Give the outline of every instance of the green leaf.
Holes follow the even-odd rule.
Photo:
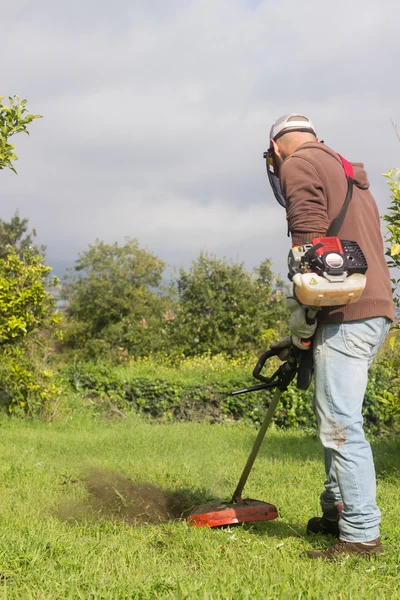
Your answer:
[[[400,245],[399,243],[396,243],[392,246],[391,251],[391,255],[392,257],[398,255],[400,252]]]
[[[4,104],[0,104],[0,146],[1,156],[0,169],[8,168],[16,172],[12,165],[12,161],[17,160],[16,154],[12,151],[13,147],[9,142],[10,138],[19,133],[25,133],[29,135],[28,127],[33,120],[41,117],[41,115],[29,114],[26,108],[26,99],[22,100],[17,95],[13,97],[9,97],[9,105]],[[5,98],[0,97],[0,102]]]

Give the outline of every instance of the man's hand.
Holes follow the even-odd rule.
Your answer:
[[[288,307],[291,313],[289,324],[293,346],[294,345],[302,350],[308,350],[310,347],[311,339],[315,333],[317,325],[316,319],[314,319],[314,323],[310,324],[307,322],[306,313],[306,309],[293,297],[289,297],[287,300]]]

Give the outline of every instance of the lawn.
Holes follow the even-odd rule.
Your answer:
[[[305,523],[319,511],[318,500],[323,478],[322,452],[318,441],[312,434],[299,431],[268,431],[246,489],[249,496],[272,502],[279,507],[280,519],[268,523],[219,529],[192,528],[180,519],[168,520],[167,513],[174,515],[199,501],[215,498],[228,499],[233,491],[257,431],[248,425],[215,425],[194,423],[158,424],[129,416],[118,420],[79,418],[50,424],[1,418],[0,588],[0,598],[49,600],[64,599],[135,599],[178,598],[192,600],[293,598],[336,599],[400,598],[400,553],[398,542],[400,526],[399,479],[400,460],[399,443],[395,440],[378,440],[373,443],[378,476],[378,496],[383,515],[382,536],[387,554],[372,560],[351,558],[337,563],[310,561],[303,555],[304,551],[328,542],[305,536]]]

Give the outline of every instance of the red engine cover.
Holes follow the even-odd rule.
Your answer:
[[[312,241],[312,245],[322,244],[322,247],[316,250],[316,254],[321,256],[322,255],[329,252],[335,252],[342,255],[344,254],[341,242],[338,237],[322,237],[318,238],[314,238]]]

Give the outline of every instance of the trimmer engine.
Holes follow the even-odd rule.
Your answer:
[[[359,245],[354,241],[340,240],[336,237],[320,237],[313,239],[311,243],[292,248],[289,253],[288,259],[289,277],[295,285],[295,294],[299,301],[306,306],[331,306],[348,304],[357,301],[360,297],[366,285],[366,278],[365,273],[368,267],[365,257]]]

